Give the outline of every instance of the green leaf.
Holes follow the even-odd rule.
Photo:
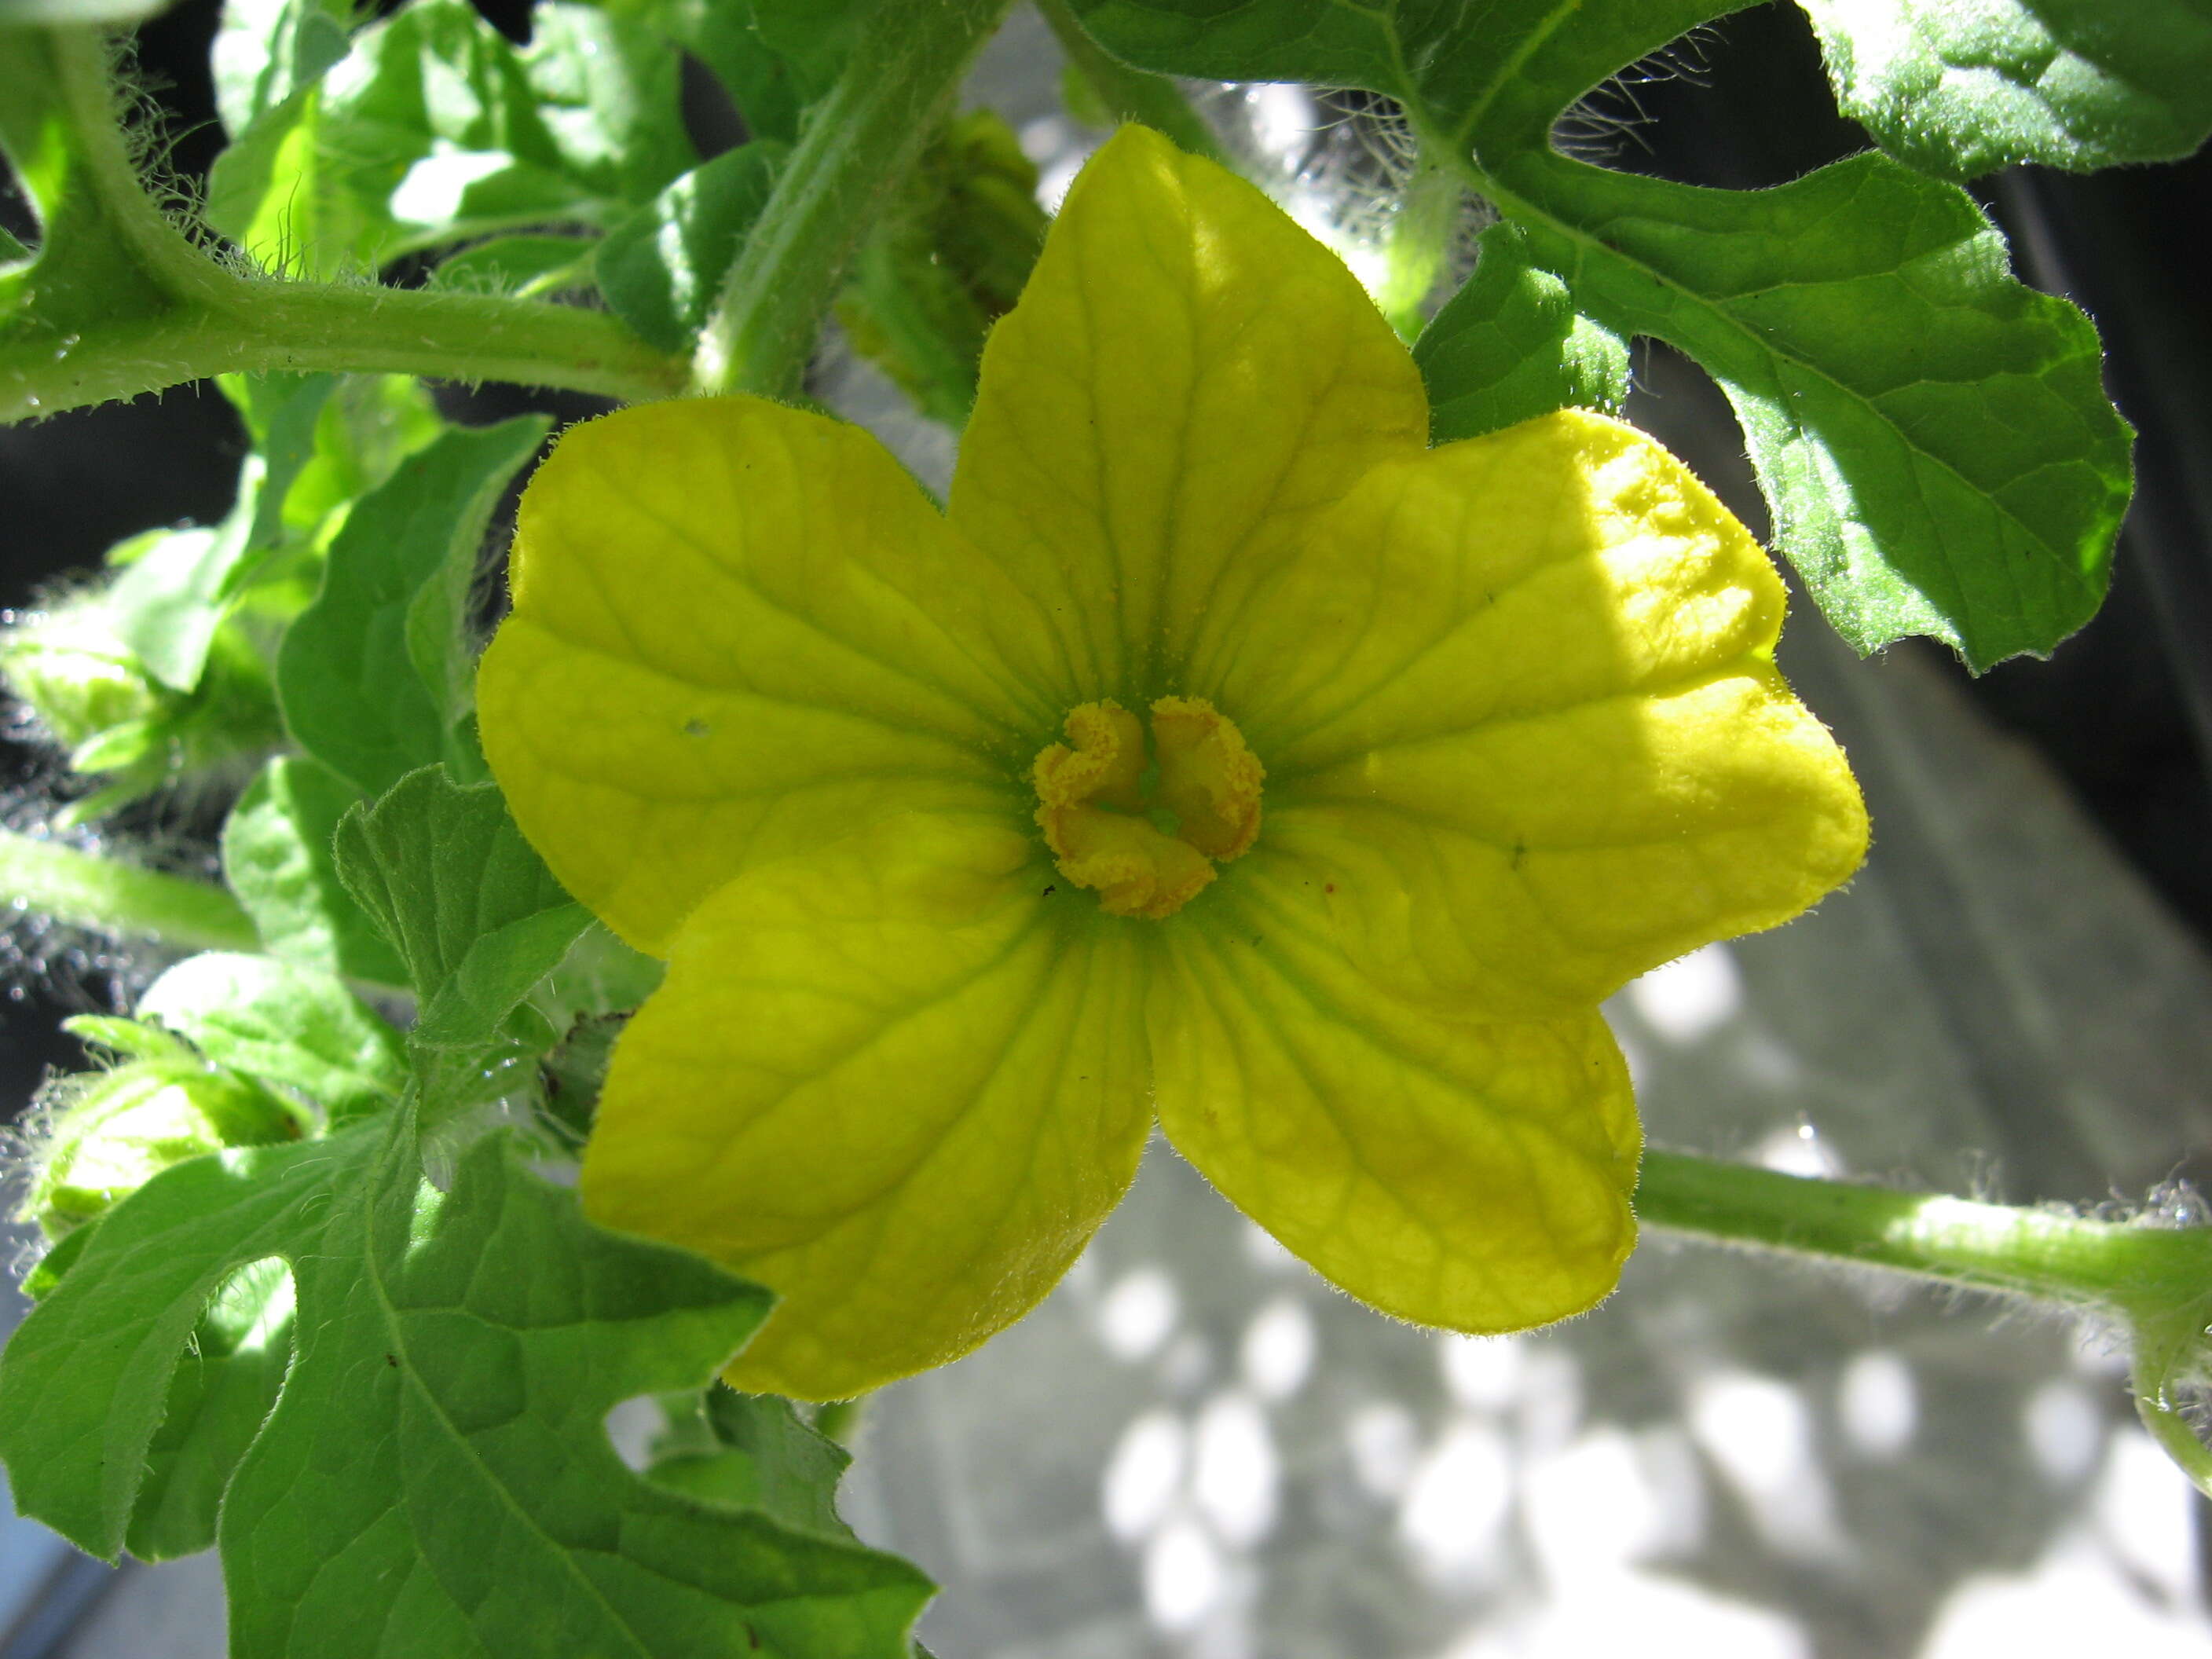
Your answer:
[[[146,1025],[136,1020],[112,1016],[80,1015],[64,1018],[60,1028],[78,1037],[89,1047],[102,1048],[125,1059],[191,1059],[192,1052],[189,1046],[161,1028]]]
[[[286,539],[294,490],[318,457],[325,412],[339,382],[336,375],[280,374],[231,377],[224,389],[244,415],[256,451],[242,465],[234,507],[221,524],[210,528],[154,532],[128,540],[110,553],[110,562],[125,565],[108,593],[106,612],[118,636],[162,684],[187,693],[198,686],[223,622],[267,564],[265,555]]]
[[[190,957],[164,972],[141,998],[137,1014],[185,1037],[211,1060],[250,1075],[294,1088],[323,1106],[331,1122],[339,1122],[392,1105],[407,1079],[399,1036],[331,975],[259,956],[212,951]]]
[[[355,507],[330,549],[321,591],[287,632],[278,659],[277,689],[287,725],[304,748],[368,796],[381,793],[413,769],[453,755],[458,727],[469,711],[465,617],[467,589],[491,512],[509,481],[541,441],[547,426],[543,417],[524,416],[483,430],[452,429]]]
[[[237,1466],[275,1404],[291,1355],[293,1303],[291,1278],[281,1262],[271,1260],[242,1267],[219,1287],[195,1328],[172,1382],[161,1425],[149,1446],[145,1478],[132,1510],[125,1543],[132,1555],[148,1562],[174,1559],[206,1550],[216,1543],[218,1505]]]
[[[299,279],[326,280],[372,272],[384,249],[397,241],[397,232],[383,206],[347,188],[342,164],[331,157],[321,87],[311,82],[263,113],[216,157],[209,173],[205,221],[268,270]]]
[[[1570,281],[1578,303],[1614,329],[1662,337],[1699,360],[1730,397],[1773,515],[1774,536],[1838,633],[1862,653],[1914,633],[1944,641],[1978,672],[2018,653],[2046,653],[2096,613],[2108,580],[2111,551],[2128,501],[2130,433],[2102,392],[2100,347],[2089,321],[2067,302],[2034,293],[2007,275],[2002,242],[1964,192],[1870,154],[1838,163],[1776,190],[1745,193],[1698,189],[1555,164],[1540,175],[1558,222],[1605,222],[1604,243],[1547,226],[1531,228],[1532,246]]]
[[[336,377],[333,390],[321,403],[309,453],[286,492],[283,505],[283,539],[291,545],[320,548],[342,511],[387,480],[406,456],[426,447],[446,428],[422,383],[410,376],[352,374]],[[286,404],[288,374],[221,376],[220,386],[243,414],[258,449],[270,450],[271,416]]]
[[[532,297],[565,291],[590,289],[597,284],[592,264],[600,242],[577,235],[520,234],[498,237],[470,247],[441,261],[431,276],[430,286],[445,290]]]
[[[58,1284],[88,1244],[103,1218],[96,1217],[88,1219],[54,1243],[24,1276],[20,1289],[25,1299],[34,1302],[43,1299]]]
[[[2014,163],[2034,162],[2079,171],[2187,156],[2212,132],[2212,11],[2200,0],[1981,0],[1967,7],[1934,0],[1799,0],[1818,33],[1839,106],[1894,156],[1922,170],[1961,180]]]
[[[378,264],[412,250],[529,226],[560,223],[605,228],[698,161],[681,121],[678,55],[652,30],[587,7],[553,3],[535,9],[532,45],[514,48],[465,0],[419,0],[356,35],[347,58],[257,117],[210,180],[210,220],[266,263],[297,264],[315,276]]]
[[[258,459],[249,458],[241,482],[240,505],[220,526],[159,532],[144,551],[121,572],[108,592],[107,610],[117,635],[156,680],[175,690],[189,693],[196,687],[226,611],[232,579],[249,550],[262,470]]]
[[[106,611],[117,635],[156,679],[178,692],[198,689],[225,620],[267,565],[267,554],[285,540],[291,516],[287,505],[304,472],[316,461],[323,415],[338,380],[333,374],[278,374],[233,378],[232,395],[244,413],[257,450],[241,467],[234,506],[221,525],[208,528],[154,532],[126,541],[109,556],[125,567],[109,590]],[[115,762],[109,756],[88,754],[78,769],[103,769]],[[257,679],[263,672],[260,659],[247,652],[247,676]],[[207,711],[219,725],[225,711],[218,705]],[[234,668],[241,653],[235,648],[228,655]]]
[[[702,1394],[664,1401],[672,1428],[658,1443],[646,1477],[658,1485],[720,1504],[762,1510],[795,1528],[834,1536],[853,1535],[835,1509],[836,1489],[851,1460],[846,1449],[799,1419],[790,1402],[778,1396],[747,1394],[715,1383]]]
[[[404,986],[406,968],[339,879],[332,842],[340,818],[361,798],[353,787],[306,756],[280,756],[270,761],[234,808],[222,832],[224,877],[274,956],[290,963],[379,985]]]
[[[2130,479],[2128,429],[2101,392],[2094,331],[2073,307],[2030,292],[2007,271],[2002,244],[1966,195],[1877,155],[1856,157],[1771,191],[1706,191],[1600,170],[1556,154],[1548,137],[1560,112],[1601,81],[1735,5],[1735,0],[1490,0],[1478,10],[1436,0],[1383,0],[1358,8],[1328,0],[1071,0],[1086,26],[1108,48],[1147,69],[1228,79],[1308,80],[1364,87],[1401,100],[1430,153],[1454,167],[1527,234],[1531,258],[1566,281],[1577,308],[1615,333],[1655,335],[1690,353],[1723,383],[1742,423],[1781,545],[1840,635],[1863,652],[1912,632],[1942,639],[1978,670],[2018,653],[2048,653],[2100,604]]]
[[[1432,440],[1439,443],[1480,435],[1567,407],[1585,407],[1618,415],[1628,393],[1629,363],[1626,348],[1618,337],[1577,312],[1566,286],[1559,277],[1528,264],[1525,237],[1512,225],[1498,223],[1481,234],[1476,272],[1425,328],[1413,351],[1431,398]]]
[[[372,1128],[336,1139],[224,1152],[191,1159],[157,1176],[115,1207],[0,1357],[0,1449],[19,1507],[91,1552],[111,1559],[121,1547],[143,1482],[145,1455],[165,1413],[171,1381],[189,1336],[216,1290],[236,1271],[313,1236],[312,1213],[348,1176],[361,1176],[384,1138]]]
[[[685,1659],[760,1651],[830,1659],[899,1656],[929,1586],[912,1567],[845,1540],[794,1529],[761,1509],[732,1510],[685,1498],[632,1474],[617,1458],[603,1426],[611,1407],[634,1395],[697,1387],[758,1327],[769,1298],[693,1256],[591,1228],[570,1194],[526,1173],[505,1136],[483,1139],[462,1158],[447,1192],[421,1179],[411,1134],[358,1130],[327,1141],[198,1158],[158,1176],[107,1216],[77,1261],[20,1328],[0,1368],[0,1439],[19,1504],[88,1550],[111,1559],[127,1540],[181,1354],[212,1293],[240,1268],[275,1256],[289,1264],[297,1300],[293,1358],[281,1393],[222,1491],[218,1528],[237,1659],[366,1659],[399,1650],[461,1659],[558,1651]]]
[[[234,143],[247,134],[258,119],[310,87],[347,53],[351,8],[342,0],[226,0],[210,57],[217,106],[225,129]]]
[[[238,379],[252,408],[246,417],[265,469],[258,491],[246,544],[250,550],[276,546],[285,537],[287,501],[299,476],[315,457],[322,412],[337,383],[337,375],[319,374],[299,375],[277,374]],[[234,593],[239,584],[232,583],[228,592]]]
[[[457,786],[440,767],[412,773],[371,806],[355,808],[340,825],[335,847],[340,877],[404,957],[422,1010],[412,1039],[418,1047],[463,1048],[492,1042],[517,1005],[560,961],[592,918],[568,896],[514,823],[495,785]]]
[[[610,307],[647,342],[670,352],[689,350],[709,313],[726,273],[768,199],[787,149],[781,143],[756,140],[685,173],[607,234],[593,260],[599,285]]]

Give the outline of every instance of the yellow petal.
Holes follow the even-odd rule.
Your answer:
[[[1426,441],[1426,401],[1410,357],[1346,266],[1249,185],[1134,126],[1112,138],[1075,180],[1018,305],[991,333],[951,493],[950,517],[1035,598],[1049,617],[1067,677],[1054,687],[1063,708],[1115,696],[1132,708],[1183,690],[1181,668],[1320,511],[1382,456],[1418,453]]]
[[[1237,1206],[1332,1282],[1382,1310],[1418,1322],[1479,1334],[1526,1328],[1584,1310],[1611,1291],[1637,1233],[1630,1206],[1640,1142],[1626,1066],[1596,1013],[1547,1022],[1483,1024],[1451,1021],[1410,1007],[1374,988],[1334,944],[1322,905],[1249,887],[1239,866],[1197,908],[1167,929],[1169,963],[1155,976],[1147,1001],[1161,1122],[1172,1143]]]
[[[572,429],[532,480],[521,504],[513,568],[514,606],[479,670],[479,708],[485,750],[520,825],[567,887],[637,948],[659,955],[690,909],[750,863],[788,854],[889,812],[1018,799],[1020,769],[1061,710],[1036,702],[1000,645],[1044,631],[1027,602],[965,544],[877,441],[857,428],[755,399],[734,398],[635,407]]]
[[[1376,469],[1344,501],[1248,611],[1238,649],[1196,686],[1237,720],[1268,768],[1267,827],[1238,878],[1321,889],[1362,969],[1400,994],[1487,1018],[1546,1018],[1587,1008],[1635,975],[1707,942],[1785,921],[1847,878],[1864,856],[1867,817],[1842,752],[1772,667],[1784,591],[1764,551],[1679,462],[1634,429],[1593,414],[1565,412]]]
[[[1057,1281],[1130,1182],[1150,1126],[1139,975],[1147,935],[1062,887],[1032,837],[994,823],[921,816],[894,820],[821,851],[755,868],[701,907],[678,935],[665,982],[619,1041],[583,1164],[583,1200],[594,1220],[694,1249],[780,1293],[777,1311],[726,1375],[735,1386],[810,1399],[841,1398],[960,1356],[1025,1312]]]

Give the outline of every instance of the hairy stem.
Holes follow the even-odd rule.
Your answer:
[[[1385,276],[1376,298],[1379,308],[1402,337],[1409,341],[1418,337],[1427,319],[1425,304],[1446,270],[1465,192],[1457,173],[1437,162],[1431,151],[1424,144],[1413,171],[1406,181],[1385,241]]]
[[[1012,0],[904,0],[872,15],[836,86],[811,112],[741,254],[731,270],[702,335],[694,363],[693,388],[704,394],[744,391],[785,398],[799,395],[824,319],[863,238],[891,191],[910,171],[939,114],[980,46],[995,29]]]
[[[36,416],[132,396],[221,373],[293,369],[403,373],[455,380],[495,380],[590,392],[625,400],[665,397],[683,390],[689,365],[652,349],[607,314],[509,298],[400,290],[368,284],[304,283],[263,278],[228,269],[197,246],[145,190],[120,122],[106,45],[95,30],[48,30],[35,60],[52,73],[55,111],[67,125],[81,188],[98,206],[98,222],[157,298],[152,304],[65,329],[41,320],[36,301],[0,328],[0,422]]]
[[[299,370],[407,374],[461,381],[497,380],[591,392],[628,401],[670,397],[683,389],[685,365],[651,349],[607,314],[529,301],[357,286],[242,279],[216,271],[229,289],[219,305],[198,304],[51,343],[0,337],[0,422],[98,404],[223,373]]]
[[[1752,1166],[1655,1150],[1645,1154],[1635,1203],[1646,1224],[1718,1243],[1744,1245],[1894,1271],[1953,1285],[2135,1316],[2196,1299],[2212,1288],[2212,1230],[2154,1227],[1783,1174]]]
[[[2212,1383],[2212,1227],[2124,1223],[1788,1175],[1669,1152],[1650,1151],[1644,1156],[1635,1207],[1645,1224],[1704,1241],[1786,1253],[1832,1263],[1891,1270],[1934,1282],[2063,1305],[2108,1320],[2125,1331],[2132,1349],[2131,1384],[2142,1423],[2199,1489],[2212,1496],[2212,1455],[2185,1413],[2184,1399]]]
[[[149,939],[186,950],[259,951],[261,943],[254,924],[224,889],[0,830],[0,900],[21,912],[52,916],[64,922],[114,934]]]

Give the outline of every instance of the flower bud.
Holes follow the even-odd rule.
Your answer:
[[[225,1147],[274,1144],[300,1138],[309,1127],[306,1112],[246,1076],[181,1054],[131,1061],[113,1070],[66,1078],[51,1085],[44,1108],[46,1127],[34,1134],[31,1184],[18,1213],[56,1240],[98,1217],[164,1170],[183,1160]]]
[[[199,683],[190,693],[161,684],[120,637],[108,611],[106,590],[96,586],[66,596],[46,611],[9,613],[0,629],[0,682],[29,709],[45,734],[66,752],[72,771],[110,779],[108,786],[64,817],[72,822],[98,816],[183,775],[203,772],[235,756],[264,749],[281,735],[268,669],[234,622],[217,629]]]

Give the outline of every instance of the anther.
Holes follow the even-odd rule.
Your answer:
[[[1036,817],[1069,882],[1096,890],[1108,914],[1160,919],[1175,913],[1215,878],[1215,861],[1237,857],[1252,845],[1260,827],[1261,769],[1233,724],[1202,699],[1165,697],[1152,704],[1152,755],[1158,767],[1154,790],[1145,790],[1147,760],[1143,731],[1134,715],[1108,700],[1078,707],[1065,721],[1070,743],[1052,744],[1039,755],[1031,771],[1039,801]],[[1172,833],[1151,820],[1153,808],[1172,819]]]

